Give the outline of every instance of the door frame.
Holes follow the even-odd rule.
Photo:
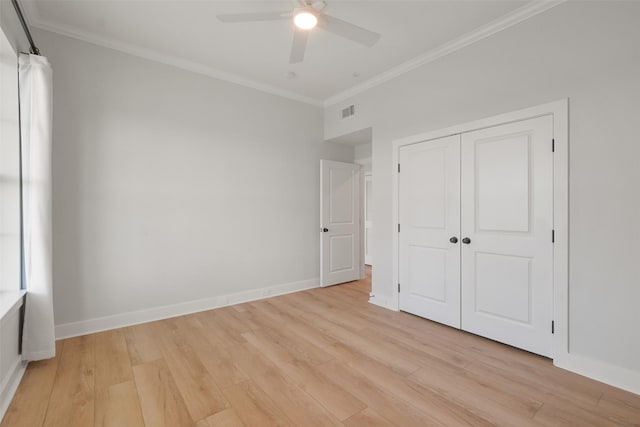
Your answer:
[[[362,211],[362,241],[363,265],[372,265],[372,255],[369,255],[370,264],[366,263],[367,259],[366,254],[366,234],[367,222],[374,222],[372,221],[367,221],[366,216],[368,210],[372,210],[370,204],[367,210],[367,203],[370,203],[366,195],[366,186],[368,181],[373,185],[373,177],[371,172],[363,172],[362,191],[363,196]],[[362,278],[364,278],[364,273],[362,273]]]
[[[555,146],[553,166],[553,210],[555,237],[553,260],[553,312],[555,329],[552,339],[552,358],[556,366],[565,365],[569,356],[569,307],[568,256],[569,230],[568,225],[569,203],[569,160],[568,155],[569,129],[568,125],[569,99],[565,98],[557,101],[448,127],[403,138],[393,141],[392,164],[393,172],[392,179],[393,233],[392,245],[393,257],[393,286],[395,290],[399,282],[399,238],[397,230],[399,219],[399,190],[398,167],[400,147],[482,129],[543,116],[551,115],[553,119],[553,135]],[[388,308],[399,311],[399,293],[394,291]]]

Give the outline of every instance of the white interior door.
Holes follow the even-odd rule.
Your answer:
[[[553,191],[552,116],[537,118],[463,134],[461,151],[462,201],[461,233],[462,241],[462,329],[545,356],[552,356],[553,258],[552,230],[553,226]]]
[[[372,176],[369,174],[364,177],[364,217],[364,237],[365,265],[372,265],[373,259],[371,252],[371,236],[373,224],[372,218],[371,207],[372,183]]]
[[[327,286],[359,279],[361,270],[360,241],[360,165],[325,160],[321,160],[321,286]]]
[[[460,220],[460,136],[456,135],[436,140],[400,147],[399,198],[399,255],[400,309],[451,326],[460,327],[460,246],[459,240]]]

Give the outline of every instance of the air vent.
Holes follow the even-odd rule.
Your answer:
[[[342,119],[352,116],[355,114],[355,109],[354,105],[350,105],[342,110]]]

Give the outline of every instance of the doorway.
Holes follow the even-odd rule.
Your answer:
[[[353,164],[359,168],[358,177],[358,224],[359,230],[358,235],[359,241],[357,245],[359,249],[358,258],[355,262],[359,268],[359,275],[353,280],[371,277],[371,267],[373,263],[372,248],[373,211],[372,207],[373,193],[372,152],[372,128],[366,128],[332,139],[328,141],[350,146],[353,151]],[[321,273],[321,287],[344,282],[345,277],[352,277],[351,273],[347,275],[341,275],[339,279],[329,280],[328,277],[335,275],[331,271],[336,269],[338,265],[342,268],[349,268],[345,257],[342,261],[331,266],[330,257],[339,253],[331,254],[331,239],[329,239],[330,231],[324,232],[324,229],[332,230],[324,225],[330,222],[329,217],[322,217],[321,222]],[[326,215],[325,209],[331,203],[321,186],[321,204],[323,204],[321,215]],[[347,249],[347,238],[343,237],[341,242],[346,244],[343,249]],[[331,172],[323,169],[323,176],[327,177]],[[329,186],[330,182],[324,182],[325,187]],[[333,239],[334,243],[338,244],[338,239]]]

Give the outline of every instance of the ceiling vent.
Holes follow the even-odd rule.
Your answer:
[[[351,105],[343,109],[342,110],[342,119],[344,119],[354,115],[355,113],[355,109],[354,105]]]

